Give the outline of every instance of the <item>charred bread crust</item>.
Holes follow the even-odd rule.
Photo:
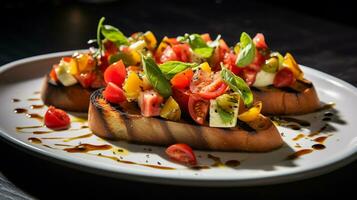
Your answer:
[[[133,112],[126,112],[127,106],[114,106],[107,102],[102,96],[102,88],[92,93],[90,101],[88,120],[89,126],[93,133],[101,137],[114,140],[124,140],[135,143],[159,145],[165,146],[176,143],[185,143],[196,149],[201,149],[227,151],[267,152],[273,150],[282,146],[283,142],[279,132],[272,122],[268,118],[264,118],[268,122],[266,127],[261,130],[244,129],[239,127],[228,129],[214,128],[187,123],[169,121],[154,117],[147,118],[142,116],[132,107]]]
[[[88,112],[89,101],[90,95],[94,90],[86,89],[82,87],[82,86],[78,84],[71,86],[66,87],[61,85],[55,85],[50,83],[48,75],[46,75],[42,86],[41,93],[41,99],[43,100],[44,104],[54,106],[61,109],[68,111],[79,112]]]
[[[276,88],[270,89],[253,89],[254,102],[262,101],[263,105],[261,112],[266,115],[291,115],[304,114],[313,112],[317,110],[321,107],[321,104],[314,86],[311,82],[303,81],[298,81],[298,88],[292,88],[280,89]]]

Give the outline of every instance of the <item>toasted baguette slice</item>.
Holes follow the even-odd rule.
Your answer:
[[[260,120],[250,126],[260,130],[255,130],[246,124],[245,125],[246,128],[237,127],[229,129],[214,128],[181,122],[175,122],[153,117],[148,118],[141,115],[136,103],[124,103],[118,106],[114,106],[107,102],[102,96],[102,88],[92,93],[90,101],[88,121],[90,129],[98,136],[114,140],[125,140],[130,142],[146,144],[161,145],[165,146],[176,143],[185,143],[196,149],[220,150],[225,151],[236,151],[263,152],[270,151],[279,147],[284,143],[277,129],[269,119],[261,115]]]
[[[265,88],[253,89],[254,101],[262,101],[263,105],[261,112],[266,115],[289,115],[304,114],[308,113],[313,112],[320,108],[321,106],[320,102],[315,89],[312,83],[308,81],[301,81],[299,80],[291,87],[287,89],[269,88]]]
[[[50,77],[46,76],[43,83],[41,93],[41,97],[45,105],[51,105],[56,107],[67,111],[80,112],[88,112],[89,101],[90,95],[94,90],[86,89],[82,87],[82,86],[78,84],[71,86],[66,87],[61,85],[55,85],[49,82],[49,78]]]

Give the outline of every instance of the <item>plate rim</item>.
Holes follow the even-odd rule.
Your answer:
[[[278,175],[274,175],[257,178],[256,177],[236,179],[218,178],[191,178],[184,176],[163,176],[159,174],[149,174],[145,172],[137,173],[137,171],[129,171],[125,169],[122,171],[115,171],[104,165],[99,167],[90,162],[80,162],[70,157],[43,150],[11,136],[0,127],[0,135],[6,142],[10,142],[14,146],[22,150],[29,149],[26,152],[45,159],[74,168],[77,166],[81,166],[80,170],[111,177],[127,179],[128,180],[177,185],[206,186],[214,186],[218,187],[233,186],[269,185],[300,180],[324,174],[344,166],[352,162],[357,159],[357,144],[343,154],[338,156],[327,162],[309,167],[297,172],[288,172]],[[0,69],[0,74],[20,64],[56,57],[72,54],[77,51],[83,51],[83,49],[79,50],[74,50],[51,53],[28,57],[11,62],[1,66]],[[332,84],[344,87],[357,96],[357,88],[345,81],[328,74],[306,66],[302,65],[304,71],[308,71],[315,76],[322,76],[327,78],[325,80]]]

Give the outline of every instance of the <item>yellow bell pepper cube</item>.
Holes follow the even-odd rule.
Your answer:
[[[257,102],[248,110],[239,115],[238,114],[238,119],[244,122],[250,122],[255,120],[259,115],[261,111],[262,107],[262,102],[260,101],[258,102]]]
[[[163,107],[160,112],[160,116],[163,118],[174,121],[176,121],[180,120],[181,116],[181,111],[179,106],[177,102],[170,96],[166,102],[165,103]]]
[[[297,63],[293,57],[290,53],[286,53],[285,57],[284,55],[283,67],[288,67],[293,73],[295,78],[297,78],[299,80],[303,80],[304,75],[303,71],[302,71]]]
[[[131,71],[131,73],[130,71],[126,80],[125,80],[123,88],[125,93],[126,98],[130,101],[136,100],[138,98],[143,86],[143,82],[135,72]]]
[[[208,72],[210,73],[211,72],[211,68],[207,62],[205,62],[201,64],[200,63],[199,68],[201,68],[203,71]]]
[[[157,41],[155,35],[150,31],[146,31],[148,32],[144,33],[143,37],[146,43],[149,50],[151,50],[155,49],[157,45]]]

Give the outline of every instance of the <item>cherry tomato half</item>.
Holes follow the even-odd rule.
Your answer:
[[[168,147],[165,152],[169,157],[171,159],[175,161],[183,164],[196,165],[197,163],[196,157],[191,147],[186,144],[175,144]]]
[[[58,130],[65,129],[69,128],[70,124],[70,119],[67,113],[64,111],[60,109],[58,109],[52,106],[50,106],[46,112],[44,118],[44,122],[46,126],[47,127],[51,129]]]
[[[274,86],[279,88],[282,87],[286,87],[291,85],[295,82],[296,78],[295,80],[293,73],[290,69],[285,67],[285,68],[282,69],[278,71],[274,79],[274,83],[273,81]]]
[[[249,86],[253,85],[255,81],[257,73],[258,72],[253,69],[246,67],[246,69],[245,67],[241,73],[241,76]]]
[[[192,119],[197,123],[203,125],[205,121],[208,112],[209,106],[209,102],[206,100],[205,100],[199,96],[194,94],[191,94],[188,101],[188,105],[189,113]]]
[[[191,62],[191,58],[190,47],[188,44],[176,44],[175,46],[174,44],[172,48],[175,53],[177,57],[178,62],[179,61],[186,62]]]
[[[103,95],[104,97],[108,102],[118,104],[126,100],[126,98],[123,90],[115,84],[111,82],[109,82],[103,92]]]
[[[191,92],[199,95],[203,98],[208,99],[213,99],[221,95],[225,92],[228,87],[223,81],[218,71],[212,78],[211,73],[203,71],[204,70],[198,70],[194,75],[192,80],[190,84],[190,88]]]
[[[120,61],[114,63],[107,68],[104,73],[104,79],[107,84],[110,82],[111,82],[117,85],[117,86],[121,87],[125,79],[126,75],[126,69],[124,64],[121,59]]]

